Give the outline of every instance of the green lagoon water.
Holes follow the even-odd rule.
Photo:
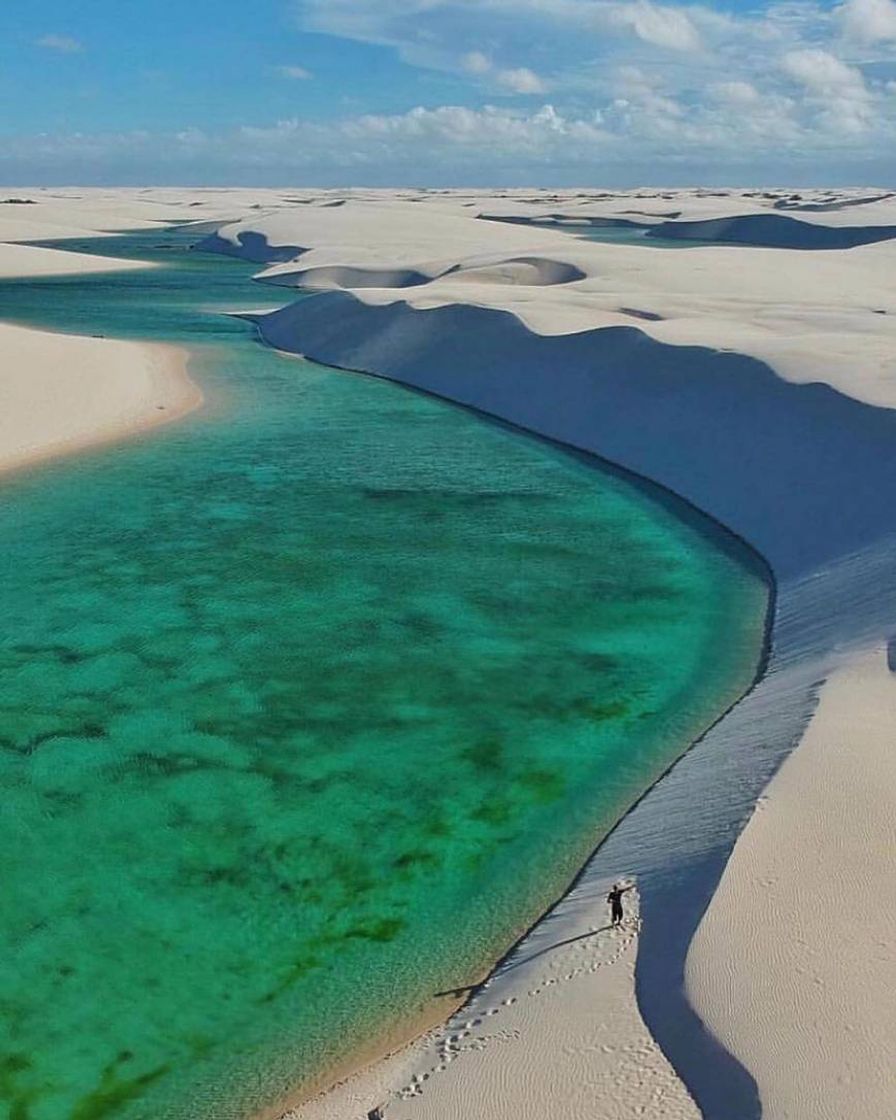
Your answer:
[[[563,888],[601,836],[699,731],[750,682],[762,644],[766,589],[757,571],[715,532],[614,475],[463,411],[387,383],[279,356],[257,343],[251,325],[219,314],[223,308],[274,305],[287,294],[250,283],[250,264],[186,251],[188,235],[165,231],[84,243],[82,248],[161,261],[156,271],[0,283],[0,317],[56,329],[188,343],[209,406],[183,421],[134,441],[5,478],[0,485],[0,1119],[17,1120],[236,1120],[328,1069],[387,1028],[413,1021],[435,993],[470,982]]]
[[[576,224],[573,222],[561,220],[545,220],[532,223],[535,229],[548,229],[566,233],[578,239],[601,243],[630,245],[656,249],[690,249],[702,247],[717,247],[721,243],[717,240],[692,238],[686,239],[657,236],[653,237],[648,236],[649,226],[624,226]],[[524,220],[521,224],[529,224]]]

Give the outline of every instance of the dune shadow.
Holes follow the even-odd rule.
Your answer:
[[[762,1109],[754,1078],[709,1032],[688,1001],[684,975],[691,942],[759,795],[801,738],[831,655],[859,641],[896,633],[896,506],[896,412],[864,403],[823,383],[788,383],[758,359],[705,347],[663,345],[634,327],[611,327],[552,337],[538,336],[510,313],[460,304],[418,311],[403,303],[369,307],[340,292],[303,301],[259,320],[261,334],[269,343],[335,366],[385,377],[578,449],[663,486],[717,522],[719,548],[734,534],[762,568],[762,558],[774,573],[772,654],[753,690],[727,713],[623,820],[582,872],[585,883],[612,882],[621,872],[638,878],[643,923],[636,976],[637,999],[644,1021],[708,1120],[758,1120]],[[896,665],[896,639],[888,646],[888,663]]]

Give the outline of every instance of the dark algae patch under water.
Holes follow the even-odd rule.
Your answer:
[[[82,247],[163,262],[152,272],[0,283],[0,317],[55,329],[189,343],[208,407],[149,437],[6,478],[0,485],[0,843],[4,861],[0,902],[0,1118],[23,1120],[236,1120],[316,1077],[386,1030],[413,1020],[435,993],[467,983],[549,904],[620,815],[752,678],[762,642],[766,587],[747,559],[629,483],[463,411],[385,383],[277,356],[221,309],[264,305],[271,298],[241,262],[186,252],[186,234],[159,232],[87,242]]]

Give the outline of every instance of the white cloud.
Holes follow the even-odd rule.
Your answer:
[[[365,116],[341,123],[340,130],[344,136],[352,139],[385,138],[401,142],[437,141],[440,146],[448,145],[455,149],[485,149],[499,156],[525,151],[532,155],[543,154],[572,137],[598,144],[610,138],[594,122],[578,117],[566,117],[549,104],[529,114],[491,106],[476,110],[458,106],[445,106],[434,109],[419,107],[402,114]],[[302,128],[300,121],[286,123],[289,129]]]
[[[473,50],[463,55],[461,62],[463,69],[472,74],[481,75],[489,73],[493,65],[491,59],[481,51]]]
[[[777,179],[877,179],[896,143],[893,114],[881,113],[869,120],[841,93],[849,79],[841,75],[838,96],[825,97],[804,91],[797,98],[755,90],[755,99],[744,89],[714,90],[708,104],[686,105],[667,91],[660,75],[629,66],[613,75],[617,97],[574,112],[551,103],[527,112],[500,105],[419,107],[395,114],[366,114],[325,122],[301,117],[221,131],[186,127],[168,134],[137,131],[109,134],[70,134],[9,137],[0,151],[0,177],[10,181],[43,178],[64,167],[67,178],[108,173],[124,167],[132,181],[285,182],[293,178],[309,184],[490,183],[630,182],[633,176],[656,183],[705,181],[707,150],[712,152],[714,181],[738,182]],[[882,153],[867,177],[860,171],[874,159],[865,152]],[[802,75],[805,60],[788,64]],[[843,153],[837,166],[831,153]]]
[[[756,104],[760,99],[759,93],[751,83],[740,80],[716,83],[711,87],[709,92],[720,102],[742,107]]]
[[[645,130],[651,133],[661,132],[668,135],[676,118],[681,118],[684,112],[681,105],[663,89],[662,82],[658,75],[646,72],[636,67],[628,66],[619,69],[616,76],[614,107],[620,116],[619,131]]]
[[[883,42],[896,42],[896,4],[891,0],[848,0],[835,10],[846,37],[859,43],[872,44]]]
[[[696,51],[701,45],[700,35],[686,12],[680,9],[653,4],[648,0],[636,0],[632,2],[610,6],[611,18],[617,25],[629,27],[644,42],[664,48],[679,51]]]
[[[278,73],[284,78],[292,80],[308,80],[313,77],[312,73],[306,69],[302,67],[294,65],[284,65],[277,68]]]
[[[789,52],[782,58],[782,67],[786,74],[805,89],[810,105],[814,106],[819,123],[826,129],[848,133],[862,133],[869,129],[874,119],[873,97],[860,70],[842,61],[826,51],[811,48]]]
[[[206,135],[185,127],[170,136],[146,139],[136,132],[109,136],[22,138],[13,155],[0,148],[0,168],[50,153],[98,152],[97,159],[145,159],[148,165],[200,157],[229,171],[222,180],[244,177],[243,164],[282,181],[290,168],[309,178],[330,173],[337,181],[412,178],[435,181],[467,174],[480,180],[559,181],[558,167],[579,169],[570,179],[602,181],[605,166],[619,166],[630,177],[663,176],[677,168],[692,167],[691,180],[703,179],[702,169],[747,168],[739,179],[788,176],[768,173],[769,168],[817,166],[819,179],[829,179],[838,166],[849,181],[858,179],[863,161],[875,160],[882,181],[896,173],[896,0],[756,0],[756,6],[721,9],[708,0],[380,0],[291,0],[300,28],[379,45],[415,67],[466,81],[465,104],[415,106],[419,88],[408,81],[406,111],[364,114],[325,123],[302,118]],[[308,75],[303,66],[285,66],[269,71],[297,81]],[[394,105],[405,76],[397,70],[389,101]],[[548,99],[552,103],[534,112],[526,98]],[[7,171],[8,182],[24,176]]]
[[[528,68],[517,68],[497,71],[496,78],[499,84],[512,92],[520,94],[538,94],[546,92],[546,85],[538,75]]]
[[[557,46],[561,58],[570,45],[587,54],[606,49],[606,42],[622,32],[641,42],[666,50],[691,51],[699,49],[702,40],[696,22],[717,26],[728,19],[708,6],[663,4],[648,0],[376,0],[293,0],[299,26],[306,29],[396,48],[405,62],[449,70],[463,52],[477,53],[481,42],[512,44],[514,56],[524,49],[549,56]]]
[[[36,41],[37,46],[63,53],[78,53],[84,50],[83,45],[79,40],[66,36],[54,34],[47,34]]]
[[[861,71],[821,49],[806,49],[786,53],[781,62],[785,72],[809,91],[820,96],[841,96],[846,95],[867,98],[869,94]]]
[[[466,72],[480,78],[490,77],[497,86],[510,92],[523,95],[541,94],[547,91],[546,83],[532,70],[526,67],[512,68],[496,68],[491,58],[482,51],[472,50],[463,55],[461,59],[461,67]]]

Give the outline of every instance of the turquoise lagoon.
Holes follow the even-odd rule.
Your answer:
[[[702,247],[716,247],[727,244],[716,240],[692,238],[674,238],[659,236],[648,236],[651,225],[601,225],[577,224],[572,221],[560,219],[546,219],[532,224],[535,229],[548,229],[566,233],[578,239],[602,243],[630,245],[656,249],[684,249]],[[511,224],[531,224],[524,219],[517,223],[510,219],[502,219]]]
[[[767,588],[754,562],[708,521],[595,464],[395,385],[280,356],[258,344],[250,325],[220,312],[283,302],[285,293],[252,284],[247,263],[187,251],[189,234],[162,231],[82,243],[81,248],[160,262],[152,272],[0,283],[0,317],[55,329],[181,342],[193,348],[192,371],[207,393],[207,408],[178,423],[135,440],[5,478],[0,486],[0,851],[0,1118],[15,1120],[237,1120],[318,1079],[381,1035],[412,1026],[437,993],[469,983],[561,892],[600,838],[699,732],[750,684],[762,649]]]

